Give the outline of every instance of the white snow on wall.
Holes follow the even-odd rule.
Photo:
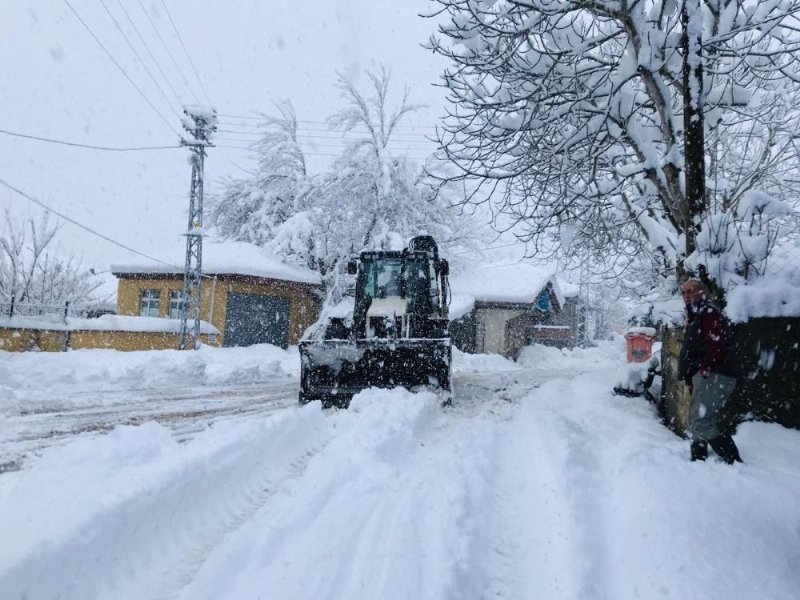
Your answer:
[[[765,317],[800,317],[800,286],[781,280],[774,280],[766,281],[760,280],[757,285],[741,285],[736,287],[728,293],[726,311],[729,318],[734,322],[744,322],[752,318]]]
[[[63,319],[54,315],[39,317],[0,317],[0,327],[68,331],[115,331],[138,332],[163,332],[176,333],[180,331],[181,320],[156,317],[105,315],[95,318],[67,318],[65,323]],[[219,330],[208,322],[201,321],[200,332],[206,334],[220,334]]]

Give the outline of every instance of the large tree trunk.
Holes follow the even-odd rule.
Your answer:
[[[684,147],[686,208],[684,216],[684,230],[686,242],[685,256],[690,255],[696,248],[696,241],[700,228],[700,220],[707,210],[707,204],[705,182],[705,151],[703,105],[702,25],[698,0],[685,0],[682,9],[683,32],[682,36],[683,60]]]

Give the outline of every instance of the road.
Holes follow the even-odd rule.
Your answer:
[[[91,436],[105,433],[120,425],[138,425],[152,421],[168,426],[179,441],[186,441],[216,422],[267,414],[297,404],[298,381],[282,379],[278,382],[263,382],[238,385],[185,387],[177,390],[163,388],[83,389],[60,391],[61,401],[57,404],[69,408],[46,408],[33,411],[21,411],[6,418],[0,438],[0,473],[18,470],[28,461],[33,460],[48,448],[66,443],[78,436]],[[502,389],[515,377],[494,373],[455,374],[453,384],[462,410],[486,394],[476,394],[476,390]],[[538,373],[536,379],[547,378],[553,374]],[[32,402],[34,406],[47,406],[45,402]],[[526,376],[521,369],[516,377]]]
[[[652,406],[640,399],[611,396],[610,362],[593,366],[456,373],[452,407],[443,407],[435,394],[371,389],[358,397],[348,410],[321,410],[318,404],[297,405],[296,382],[183,390],[179,394],[135,391],[99,392],[79,410],[19,415],[14,422],[17,435],[3,446],[18,453],[20,470],[0,476],[18,482],[0,498],[0,528],[7,543],[0,545],[0,588],[8,598],[122,599],[397,599],[530,598],[563,599],[706,598],[709,588],[732,600],[755,598],[794,599],[800,580],[797,569],[800,525],[794,500],[800,493],[800,471],[795,458],[800,446],[796,433],[754,423],[739,436],[747,466],[689,463],[685,443],[662,426]],[[108,431],[114,424],[141,424]]]
[[[122,389],[66,392],[63,404],[71,408],[21,412],[6,418],[3,435],[0,439],[0,472],[21,469],[26,460],[34,459],[45,449],[68,442],[79,436],[91,436],[105,433],[120,425],[139,425],[152,420],[169,427],[179,441],[185,441],[217,422],[227,419],[246,418],[253,415],[270,413],[294,404],[297,398],[297,381],[283,381],[279,383],[264,383],[230,386],[209,386],[182,388],[178,391],[166,389]],[[69,395],[80,396],[79,403]]]

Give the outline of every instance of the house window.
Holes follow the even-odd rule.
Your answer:
[[[170,300],[169,309],[169,318],[176,319],[182,318],[184,309],[184,307],[188,304],[182,290],[170,290],[169,295]]]
[[[160,315],[160,289],[146,289],[141,292],[140,316],[159,317]]]

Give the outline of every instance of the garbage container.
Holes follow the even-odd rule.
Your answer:
[[[654,328],[646,327],[630,328],[625,334],[627,354],[627,362],[635,362],[639,363],[648,361],[652,355],[652,347],[656,332]]]

